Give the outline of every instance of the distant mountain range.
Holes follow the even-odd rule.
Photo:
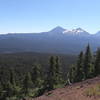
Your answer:
[[[100,47],[100,30],[98,33],[94,34],[90,34],[90,33],[86,31],[81,28],[74,29],[72,30],[68,30],[63,28],[59,26],[47,32],[35,33],[23,33],[9,34],[11,33],[4,35],[0,35],[0,53],[7,53],[24,52],[32,52],[47,53],[51,53],[68,54],[76,54],[78,53],[85,48],[88,43],[90,44],[93,51],[96,52],[94,51],[98,48],[96,47]]]

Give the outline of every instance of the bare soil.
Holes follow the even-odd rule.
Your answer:
[[[79,83],[75,83],[75,84],[69,86],[65,86],[64,88],[55,89],[55,90],[45,93],[44,95],[33,99],[28,99],[31,100],[100,100],[100,96],[91,96],[91,97],[86,95],[86,90],[89,88],[96,86],[98,84],[100,84],[100,76],[98,76],[98,77],[84,81]]]

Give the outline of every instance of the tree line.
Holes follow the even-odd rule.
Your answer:
[[[100,48],[97,48],[99,49],[95,52],[97,53],[92,53],[90,46],[89,45],[86,47],[86,51],[85,52],[81,51],[78,57],[77,63],[71,67],[70,71],[69,71],[67,76],[68,82],[72,83],[79,82],[85,80],[89,78],[92,78],[97,76],[100,75]]]
[[[100,75],[100,49],[98,49],[96,53],[92,53],[92,52],[89,45],[88,45],[85,52],[81,51],[78,57],[76,64],[72,65],[66,77],[67,80],[64,79],[63,75],[62,66],[61,68],[60,58],[57,56],[51,56],[49,60],[48,68],[44,73],[40,64],[34,64],[31,70],[32,71],[27,72],[23,74],[15,69],[4,67],[0,67],[0,100],[20,100],[20,99],[25,97],[29,97],[33,98],[41,95],[44,93],[49,91],[63,86],[66,84],[68,85],[76,82],[80,82],[89,78],[92,78],[96,76]]]
[[[43,94],[44,92],[49,91],[58,87],[62,84],[63,84],[63,81],[61,68],[59,58],[58,56],[51,56],[49,62],[49,66],[46,72],[45,73],[45,77],[44,74],[42,71],[42,67],[38,64],[35,64],[30,72],[25,73],[23,74],[19,72],[14,69],[5,67],[0,67],[0,100],[16,100],[26,97],[31,97],[31,98],[39,96]]]

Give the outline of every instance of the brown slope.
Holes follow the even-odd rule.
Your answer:
[[[100,100],[100,94],[99,95],[95,95],[95,94],[91,96],[87,96],[87,90],[91,89],[89,88],[94,88],[95,87],[99,84],[100,86],[100,76],[92,79],[91,79],[78,83],[72,84],[74,85],[66,86],[67,87],[57,89],[44,94],[43,96],[33,99],[29,99],[32,100]],[[98,91],[100,92],[100,90]]]

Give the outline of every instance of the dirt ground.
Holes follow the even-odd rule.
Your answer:
[[[86,95],[86,90],[89,88],[96,86],[98,84],[100,84],[100,76],[93,79],[90,79],[79,83],[75,83],[75,84],[68,86],[63,87],[65,88],[60,88],[49,92],[44,94],[44,95],[37,98],[31,99],[28,100],[100,100],[100,95],[98,96],[91,96],[91,97]]]

